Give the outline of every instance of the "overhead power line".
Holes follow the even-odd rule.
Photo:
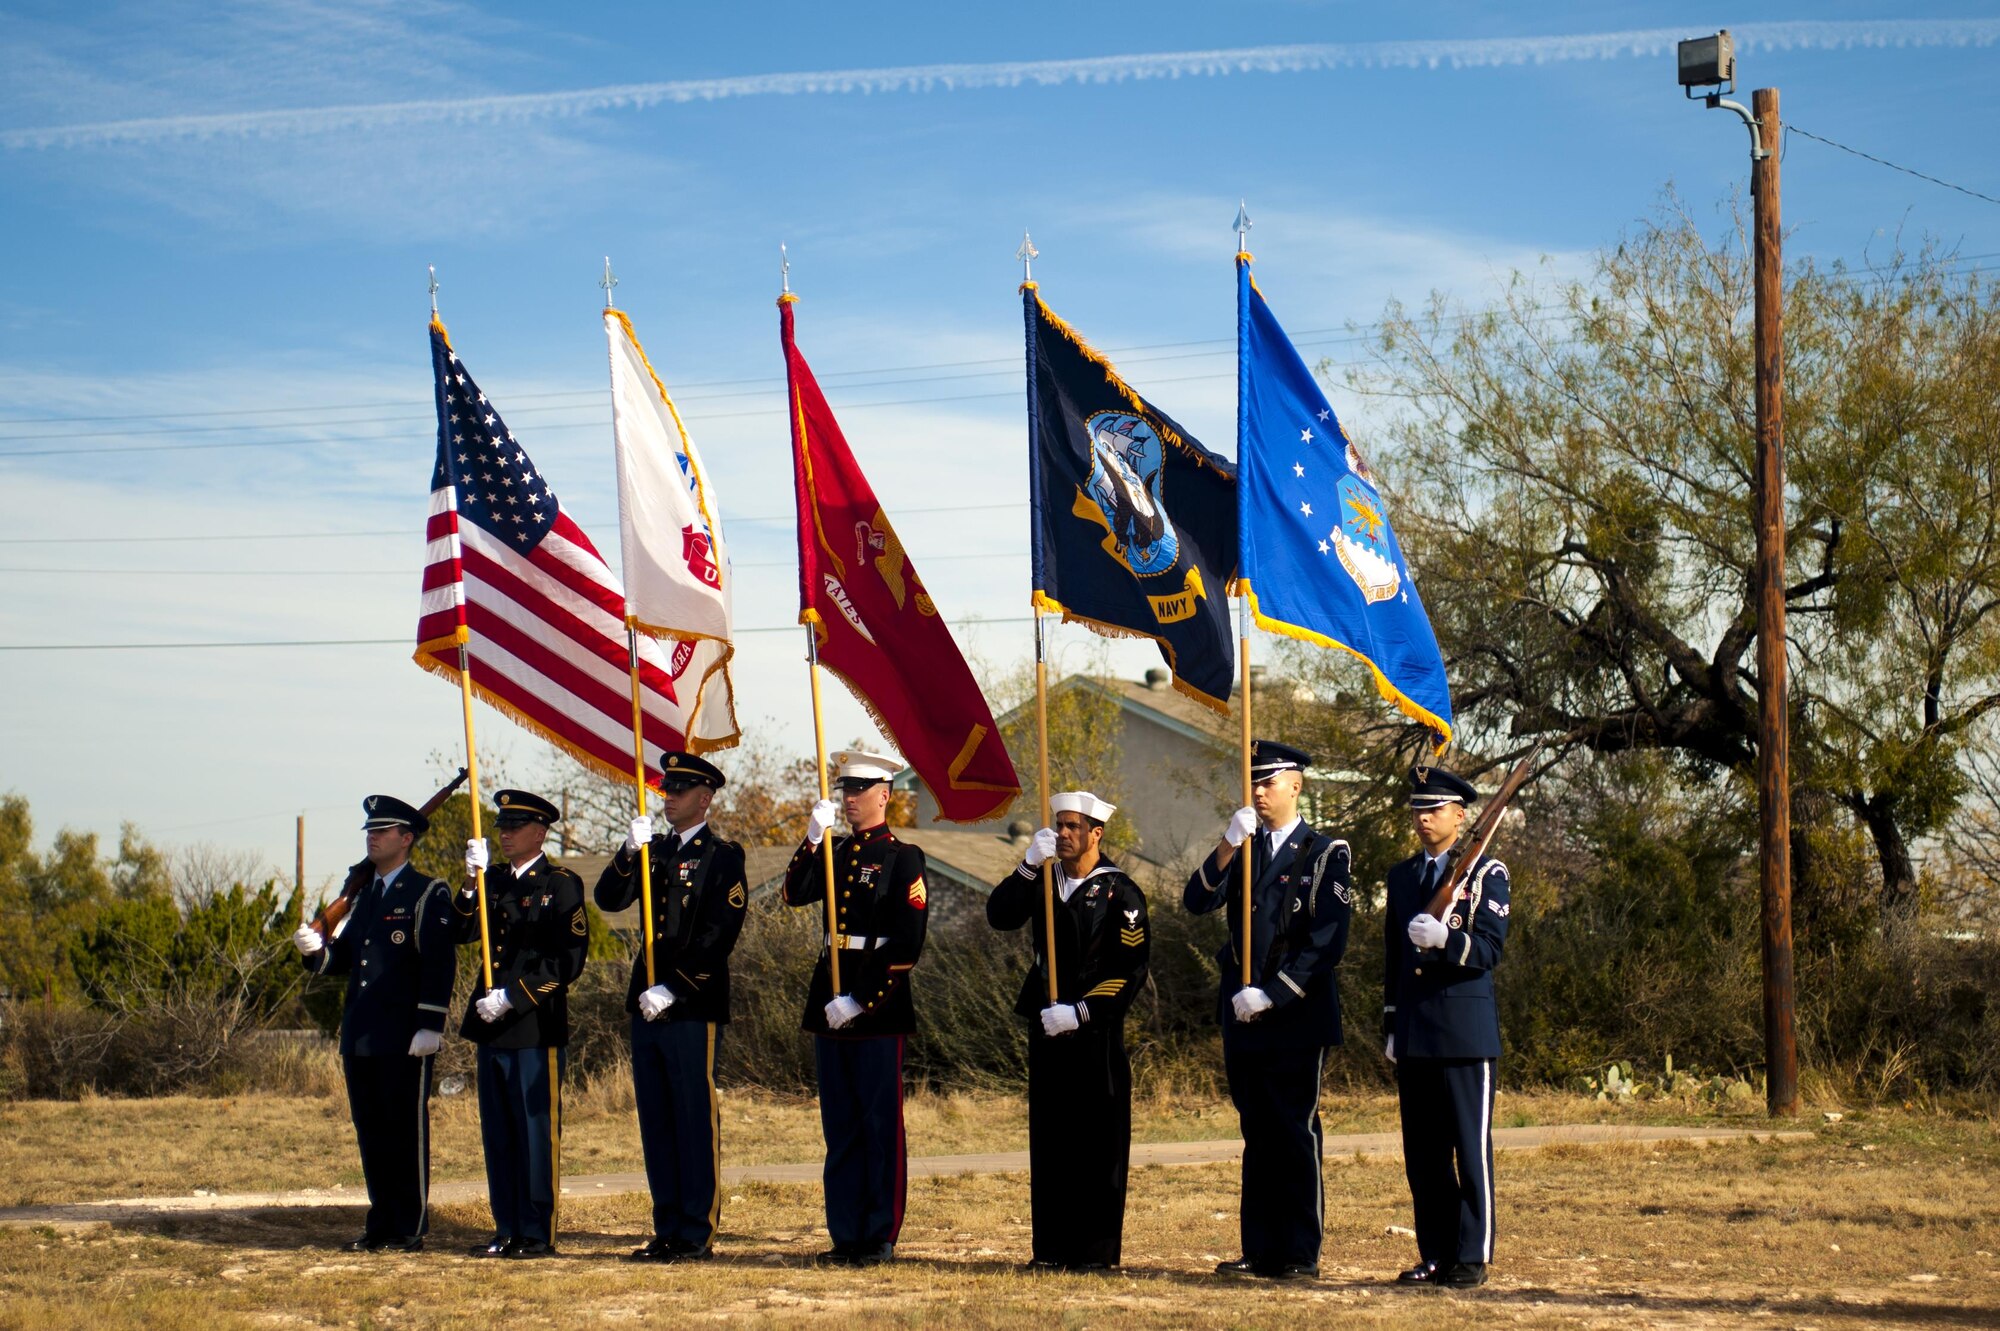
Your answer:
[[[1787,134],[1795,133],[1879,165],[1991,204],[2000,205],[2000,198],[1989,195],[1894,162],[1787,123],[1784,127]]]
[[[53,644],[0,644],[0,652],[47,652],[153,650],[204,650],[373,646],[384,645],[414,647],[413,637],[405,636],[392,638],[232,641],[71,643]],[[1032,623],[1032,616],[961,619],[952,623],[952,627],[961,629],[992,625],[1014,625]],[[755,634],[792,633],[800,629],[797,624],[732,628],[732,637]]]

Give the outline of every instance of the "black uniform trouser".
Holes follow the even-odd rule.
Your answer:
[[[907,1166],[903,1108],[902,1061],[904,1036],[881,1036],[844,1039],[816,1035],[814,1043],[821,1118],[827,1153],[822,1176],[829,1235],[836,1248],[871,1248],[895,1244],[900,1234],[907,1191]]]
[[[1494,1243],[1491,1127],[1496,1061],[1488,1059],[1403,1058],[1397,1064],[1398,1095],[1406,1172],[1412,1196],[1419,1257],[1442,1267],[1458,1263],[1482,1264],[1491,1261]]]
[[[1225,1066],[1231,1097],[1239,1115],[1244,1142],[1240,1223],[1244,1258],[1263,1265],[1317,1264],[1323,1235],[1322,1129],[1318,1106],[1325,1049],[1244,1050],[1225,1038]]]
[[[372,1239],[402,1242],[427,1234],[427,1201],[429,1178],[429,1101],[433,1061],[431,1057],[343,1055],[343,1072],[369,1200],[365,1232]]]
[[[494,1048],[481,1046],[476,1057],[482,1143],[495,1230],[501,1237],[554,1244],[559,1183],[560,1102],[566,1050],[562,1048]]]
[[[1119,1264],[1130,1151],[1130,1066],[1120,1027],[1098,1030],[1087,1026],[1074,1033],[1050,1038],[1032,1037],[1028,1048],[1028,1105],[1034,1259],[1068,1265],[1095,1263]]]
[[[653,1206],[654,1236],[689,1247],[708,1248],[715,1238],[719,1216],[719,1111],[714,1074],[722,1027],[713,1022],[659,1020],[650,1022],[634,1013],[631,1028],[632,1071],[643,1153]]]

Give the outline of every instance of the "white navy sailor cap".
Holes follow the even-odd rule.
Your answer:
[[[1116,811],[1116,807],[1087,791],[1069,791],[1055,793],[1049,802],[1053,813],[1074,812],[1100,823],[1108,822]]]
[[[835,780],[845,789],[859,790],[892,779],[905,765],[902,759],[894,755],[855,750],[839,751],[832,757],[835,764]]]

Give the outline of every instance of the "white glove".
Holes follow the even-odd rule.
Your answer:
[[[426,1057],[436,1054],[442,1046],[442,1034],[438,1031],[425,1029],[415,1032],[408,1051],[410,1057]]]
[[[1237,991],[1232,998],[1232,1006],[1236,1019],[1240,1022],[1248,1022],[1275,1005],[1263,988],[1245,987]]]
[[[1394,1036],[1390,1035],[1387,1039],[1385,1047],[1385,1057],[1392,1063],[1396,1062],[1395,1045]]]
[[[1448,931],[1445,924],[1427,911],[1420,911],[1408,924],[1407,935],[1411,943],[1420,949],[1439,948],[1444,946],[1448,938]]]
[[[850,996],[844,994],[836,997],[825,1006],[825,1013],[829,1028],[837,1030],[843,1028],[864,1013],[862,1005]]]
[[[1025,855],[1025,863],[1031,868],[1036,868],[1057,855],[1057,835],[1053,829],[1044,827],[1034,834]]]
[[[324,938],[309,924],[302,924],[292,937],[292,943],[302,956],[310,956],[322,950],[325,945]]]
[[[1076,1006],[1065,1004],[1058,1004],[1045,1007],[1040,1014],[1042,1024],[1045,1034],[1052,1037],[1078,1030],[1081,1025]]]
[[[637,1000],[637,1005],[642,1018],[649,1022],[656,1020],[668,1010],[675,1000],[675,996],[665,985],[655,985],[641,992]]]
[[[806,841],[816,848],[827,831],[831,829],[836,820],[838,807],[831,798],[823,798],[815,803],[810,813],[808,826],[806,830]]]
[[[1236,811],[1231,817],[1224,830],[1224,839],[1231,847],[1240,847],[1249,834],[1256,828],[1257,816],[1254,808],[1246,806]]]
[[[650,842],[653,836],[653,825],[651,817],[642,815],[631,820],[628,833],[621,848],[623,852],[628,854],[636,852],[640,847]]]
[[[475,1002],[475,1009],[482,1020],[490,1023],[498,1021],[504,1014],[512,1009],[511,1000],[503,989],[491,989]]]
[[[467,840],[464,861],[467,876],[475,875],[487,869],[490,863],[488,846],[483,838]]]

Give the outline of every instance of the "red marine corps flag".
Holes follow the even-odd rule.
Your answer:
[[[780,298],[782,344],[787,366],[799,533],[801,622],[813,626],[819,661],[845,681],[929,788],[945,821],[981,822],[1005,808],[1019,793],[1020,784],[984,698],[852,453],[793,338],[793,295]]]

